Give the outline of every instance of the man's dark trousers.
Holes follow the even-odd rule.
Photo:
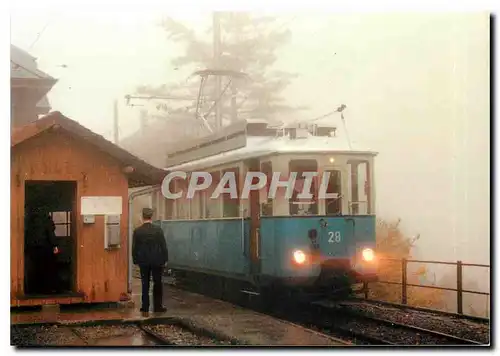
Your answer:
[[[142,309],[146,311],[149,310],[150,303],[149,296],[150,280],[152,274],[153,284],[153,301],[154,309],[157,310],[162,307],[162,301],[163,297],[162,288],[163,290],[162,281],[162,275],[163,265],[140,265],[140,270],[142,286]]]

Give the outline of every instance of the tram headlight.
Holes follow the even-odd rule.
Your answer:
[[[306,256],[304,252],[300,250],[295,250],[293,253],[293,257],[295,262],[298,264],[304,264],[306,261]]]
[[[371,262],[375,259],[375,254],[372,248],[366,248],[362,250],[362,257],[364,261]]]

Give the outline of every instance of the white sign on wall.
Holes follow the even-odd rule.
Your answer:
[[[122,215],[122,196],[85,196],[81,198],[81,215]]]

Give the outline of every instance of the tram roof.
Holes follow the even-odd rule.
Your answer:
[[[248,136],[246,146],[240,148],[195,160],[185,163],[165,168],[170,171],[179,170],[191,171],[195,169],[217,166],[247,159],[276,154],[313,154],[330,153],[353,154],[376,155],[377,152],[356,147],[350,148],[348,142],[338,137],[314,136],[310,136],[306,138],[298,138],[292,139],[288,136],[279,137],[259,136]]]

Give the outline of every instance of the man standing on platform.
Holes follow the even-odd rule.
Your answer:
[[[152,225],[153,210],[149,208],[144,208],[142,214],[143,225],[134,230],[133,237],[132,255],[134,264],[139,266],[140,270],[142,286],[142,303],[141,312],[148,313],[150,304],[149,295],[150,279],[152,274],[153,282],[153,300],[154,312],[164,312],[167,310],[162,306],[163,296],[162,273],[165,265],[168,261],[168,252],[162,228]]]

